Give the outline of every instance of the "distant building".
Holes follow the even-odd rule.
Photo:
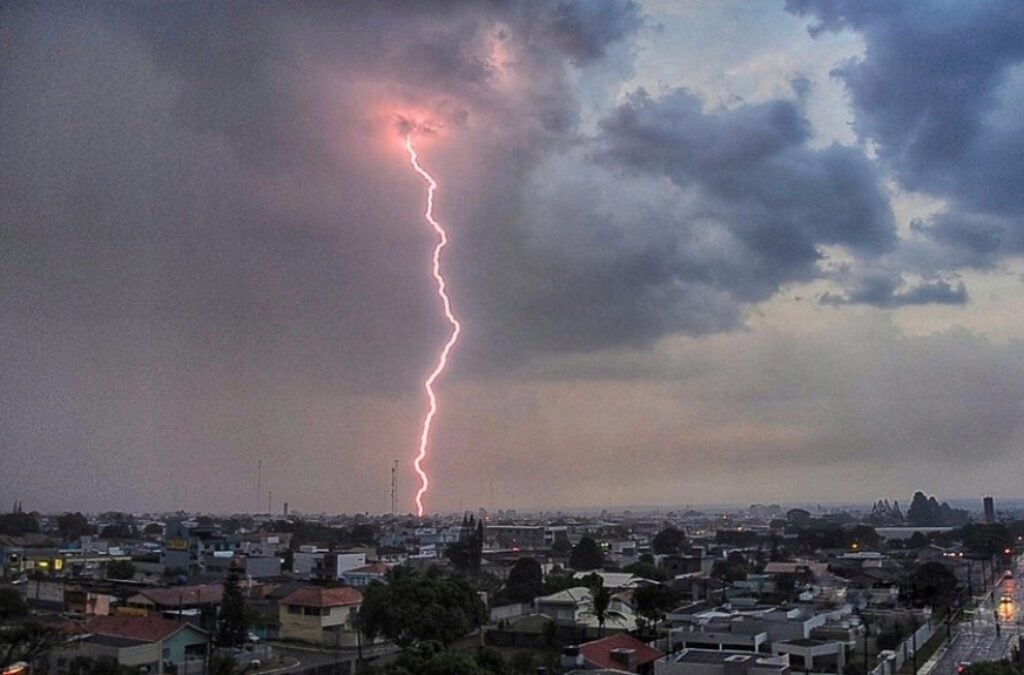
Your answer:
[[[986,496],[983,500],[984,518],[984,522],[990,524],[996,521],[995,515],[994,498],[991,496]]]

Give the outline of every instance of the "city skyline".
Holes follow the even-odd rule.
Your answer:
[[[447,334],[427,265],[434,242],[422,222],[424,191],[403,150],[402,120],[420,124],[419,160],[440,182],[435,211],[453,236],[443,262],[463,331],[449,371],[438,381],[428,512],[495,507],[869,502],[925,491],[942,499],[1019,497],[1024,443],[1024,318],[1019,310],[1024,272],[1024,120],[1024,9],[1016,3],[688,2],[255,4],[7,3],[0,11],[0,337],[0,493],[40,511],[245,511],[268,491],[306,512],[388,511],[391,463],[399,460],[400,512],[411,510],[417,481],[411,466],[425,405],[422,385]]]

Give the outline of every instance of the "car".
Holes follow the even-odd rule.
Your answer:
[[[959,674],[967,673],[969,669],[973,662],[967,661],[962,661],[957,664],[956,669],[956,673]]]

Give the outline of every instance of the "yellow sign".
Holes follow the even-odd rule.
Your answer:
[[[188,544],[188,540],[183,538],[171,538],[164,541],[164,548],[168,550],[187,551],[189,547]]]

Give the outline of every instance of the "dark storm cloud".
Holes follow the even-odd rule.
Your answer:
[[[681,190],[694,192],[705,221],[713,221],[732,242],[730,258],[735,269],[721,267],[721,260],[695,257],[676,272],[681,280],[704,280],[729,293],[735,302],[755,302],[769,297],[784,283],[816,278],[822,245],[843,245],[859,256],[870,258],[890,250],[896,240],[890,207],[872,164],[860,150],[834,145],[819,149],[811,148],[809,124],[795,103],[783,100],[741,105],[733,109],[704,112],[700,98],[685,90],[677,90],[657,100],[639,91],[604,121],[600,156],[606,162],[644,175],[667,178]]]
[[[978,265],[991,264],[998,256],[1024,251],[1024,127],[1020,111],[1024,89],[1024,5],[1013,0],[962,3],[787,0],[788,11],[818,19],[812,31],[853,29],[862,35],[866,44],[865,55],[838,66],[833,73],[844,82],[854,107],[856,132],[875,144],[880,160],[890,168],[904,187],[940,196],[950,203],[950,212],[918,227],[918,231],[953,249],[947,261]]]
[[[567,76],[571,68],[597,66],[606,40],[619,41],[640,19],[636,4],[617,1],[596,11],[571,3],[387,3],[274,5],[261,3],[74,4],[4,4],[0,9],[0,256],[0,403],[13,419],[0,434],[0,476],[28,489],[47,493],[33,467],[52,467],[73,453],[80,480],[94,491],[119,455],[132,455],[130,473],[143,495],[161,473],[190,484],[202,478],[188,467],[217,464],[211,475],[233,475],[252,454],[315,460],[330,473],[394,448],[379,429],[386,420],[355,397],[378,395],[400,401],[417,392],[444,330],[426,265],[432,241],[420,220],[424,191],[395,142],[400,112],[412,112],[450,134],[431,154],[431,167],[451,178],[445,213],[464,232],[465,249],[445,259],[454,284],[506,270],[510,279],[525,267],[513,240],[486,234],[511,222],[491,208],[518,199],[523,179],[543,155],[572,142],[578,107]],[[462,285],[459,307],[476,321],[492,299],[475,297]],[[483,325],[465,340],[467,365],[480,336],[503,332]],[[393,408],[391,416],[414,421],[420,407],[415,399],[411,410]],[[239,483],[233,480],[218,503],[237,503]],[[471,248],[476,241],[489,248],[482,269]],[[504,345],[477,348],[482,362]],[[493,325],[524,320],[494,315]],[[204,483],[209,498],[220,486]]]
[[[829,305],[861,304],[892,308],[917,305],[938,304],[965,304],[968,299],[967,289],[962,282],[952,283],[943,279],[925,280],[913,285],[906,285],[901,274],[869,269],[858,274],[855,281],[842,284],[848,289],[845,295],[828,292],[822,294],[819,299],[821,303]]]

